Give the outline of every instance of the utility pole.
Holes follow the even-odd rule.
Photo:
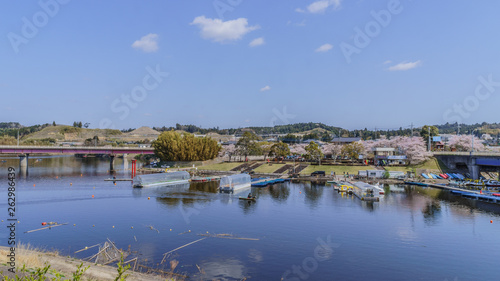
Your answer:
[[[414,127],[413,123],[413,121],[410,126],[411,130],[411,138],[413,138],[413,125]]]
[[[457,135],[460,135],[460,125],[457,121]]]
[[[430,126],[428,126],[428,136],[429,134],[428,139],[428,151],[431,151],[431,139],[430,130]]]
[[[477,129],[473,130],[471,136],[472,140],[471,153],[475,152],[474,151],[474,131]]]
[[[17,135],[17,146],[19,146],[19,130],[18,128]]]

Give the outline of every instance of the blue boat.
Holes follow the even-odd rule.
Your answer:
[[[429,176],[424,173],[420,174],[426,179],[429,179]]]
[[[428,185],[424,183],[416,182],[406,182],[406,181],[403,183],[407,184],[420,186],[427,187]]]

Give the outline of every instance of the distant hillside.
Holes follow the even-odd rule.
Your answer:
[[[484,122],[480,124],[479,123],[473,124],[467,125],[469,124],[462,124],[461,123],[459,127],[455,122],[454,124],[447,123],[443,125],[434,125],[439,129],[439,133],[444,134],[456,134],[458,129],[460,126],[460,134],[470,134],[474,131],[475,136],[480,136],[483,134],[497,135],[500,134],[500,123],[488,123]]]
[[[173,130],[180,131],[184,131],[190,133],[199,134],[216,133],[221,135],[225,135],[242,134],[243,131],[249,129],[256,133],[260,135],[267,134],[277,134],[300,133],[306,132],[310,131],[314,129],[322,129],[326,131],[330,132],[334,134],[338,134],[340,127],[329,126],[322,123],[315,123],[312,122],[308,123],[300,123],[285,125],[279,125],[272,127],[255,127],[233,128],[226,129],[212,128],[201,128],[194,125],[182,125],[178,124],[174,127],[154,127],[152,128],[160,132]]]
[[[0,122],[0,129],[6,129],[21,128],[23,127],[20,123],[16,122]]]
[[[149,127],[145,126],[144,126],[127,133],[128,136],[139,137],[152,137],[156,138],[161,133]]]
[[[23,138],[23,140],[36,139],[43,139],[50,138],[55,139],[59,141],[80,141],[97,136],[101,139],[106,139],[112,137],[120,137],[123,133],[118,130],[106,129],[90,129],[80,128],[69,126],[49,126],[37,132],[28,135]]]

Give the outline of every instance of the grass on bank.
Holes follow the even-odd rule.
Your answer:
[[[306,175],[306,174],[310,174],[315,171],[325,171],[325,175],[330,175],[332,171],[337,175],[342,175],[345,173],[344,172],[357,175],[359,170],[373,170],[376,168],[370,165],[366,166],[342,166],[324,165],[318,166],[320,165],[310,165],[307,167],[302,171],[299,173]]]
[[[266,163],[260,166],[255,169],[254,170],[255,173],[273,173],[277,170],[284,166],[286,164],[268,164]]]
[[[440,172],[440,173],[447,170],[446,166],[442,162],[435,158],[432,158],[420,164],[416,165],[402,166],[398,167],[386,166],[386,170],[391,171],[402,171],[404,172],[422,169],[428,170],[436,172]]]
[[[234,162],[228,163],[230,162],[222,162],[224,163],[212,164],[206,165],[198,167],[199,170],[213,170],[224,171],[228,171],[242,164],[241,162]]]

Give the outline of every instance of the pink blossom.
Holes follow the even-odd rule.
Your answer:
[[[457,150],[458,151],[472,151],[472,136],[470,135],[455,135],[451,137],[449,142],[449,146]],[[474,151],[484,151],[487,149],[484,145],[481,140],[476,137],[474,137]]]

